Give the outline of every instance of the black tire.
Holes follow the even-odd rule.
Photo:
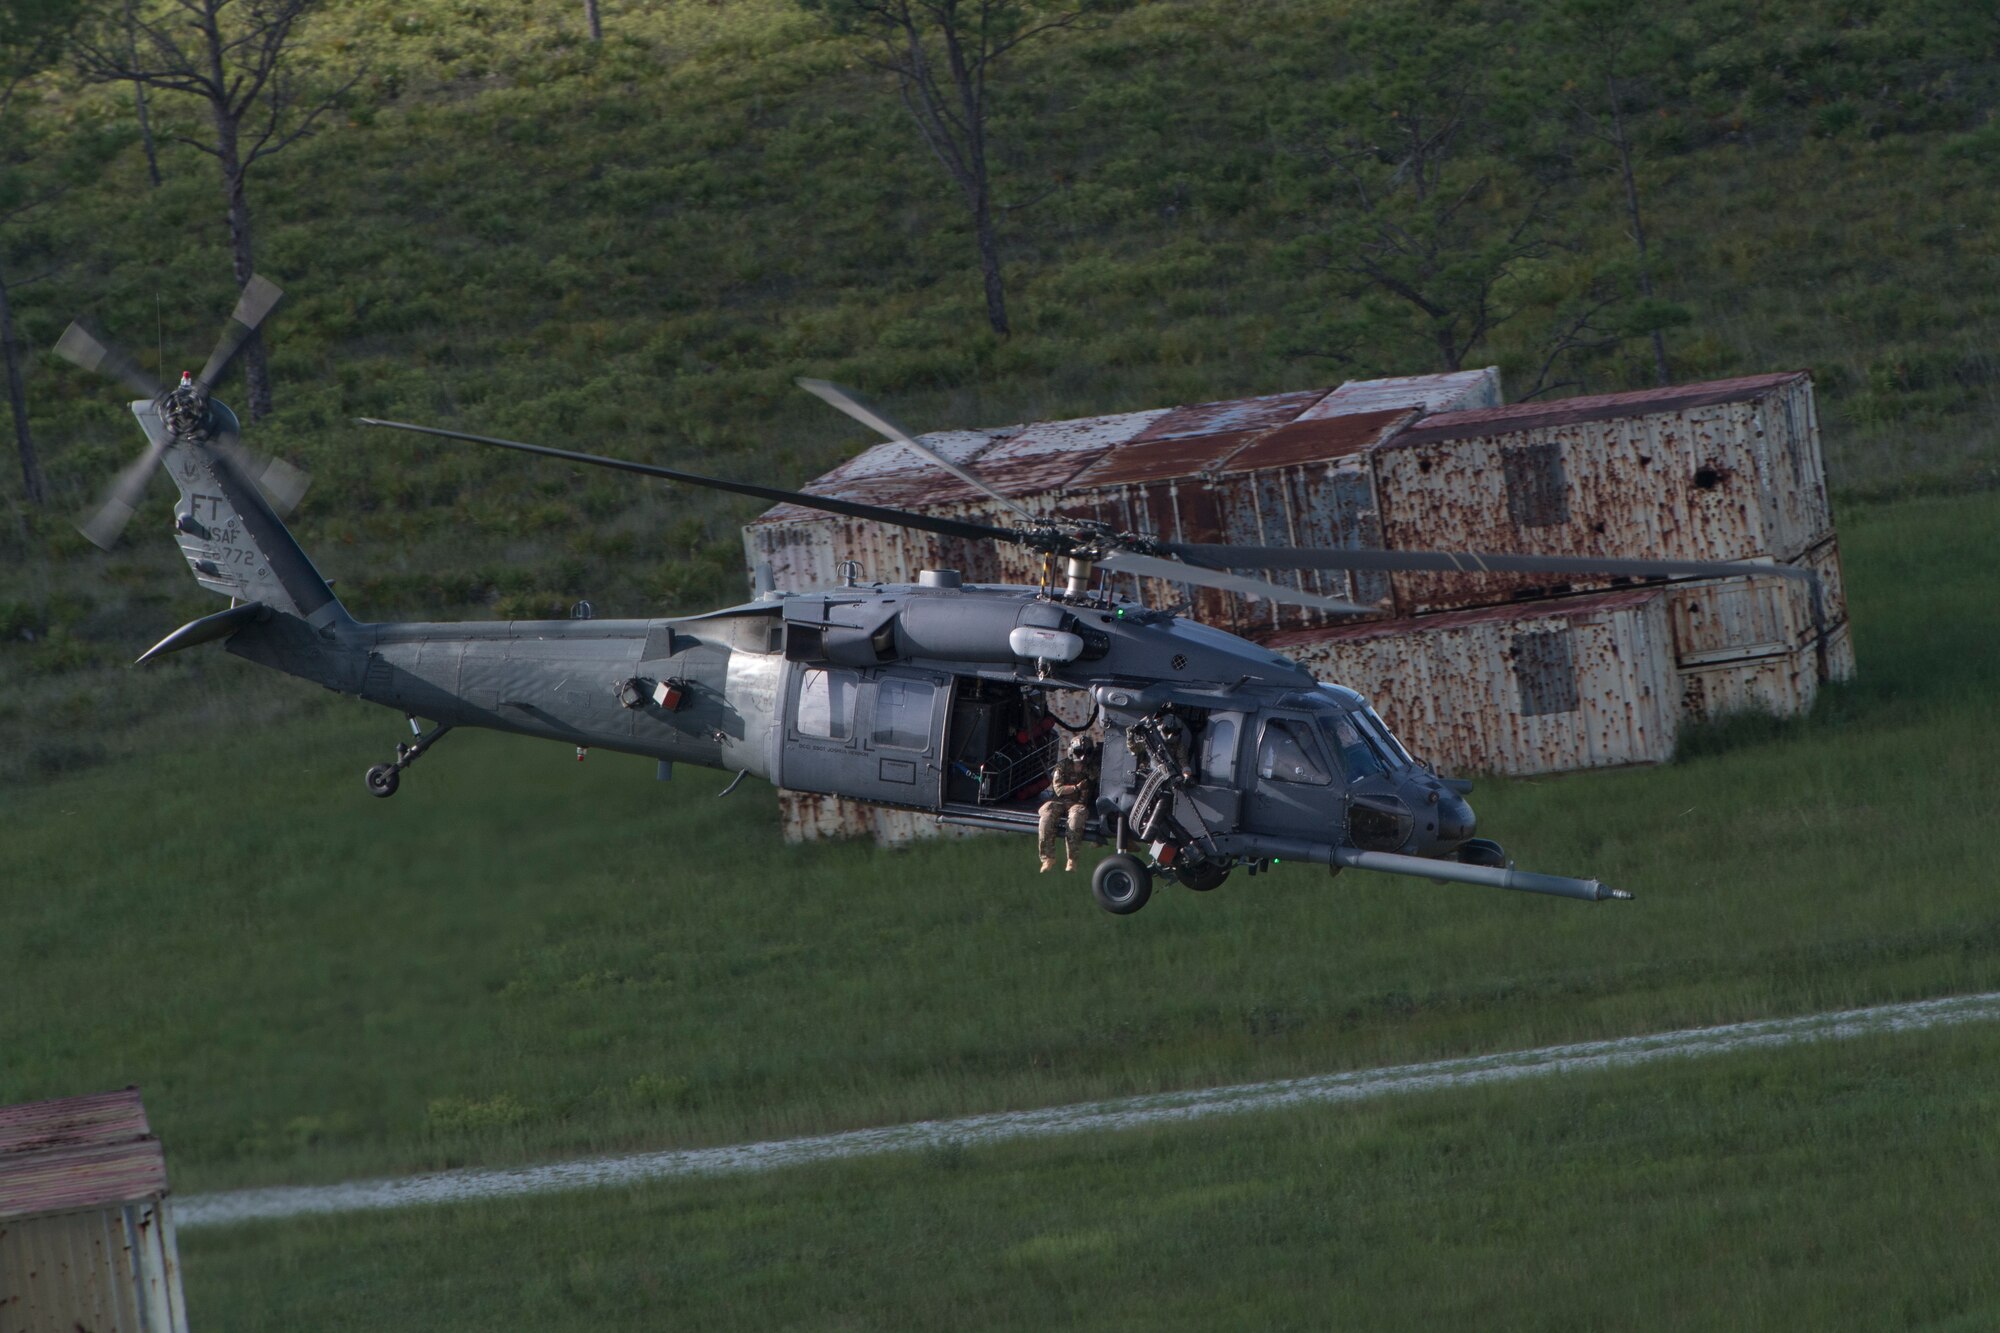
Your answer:
[[[1211,861],[1203,861],[1175,870],[1176,878],[1189,889],[1198,892],[1208,892],[1220,886],[1228,877],[1231,869],[1228,865]]]
[[[1099,906],[1111,914],[1126,915],[1137,911],[1147,903],[1151,894],[1151,873],[1141,862],[1127,854],[1117,853],[1107,857],[1098,864],[1092,876],[1092,893]]]
[[[369,794],[381,798],[389,797],[397,791],[400,779],[400,772],[390,765],[381,763],[368,769],[365,780]]]

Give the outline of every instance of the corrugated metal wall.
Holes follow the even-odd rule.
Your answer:
[[[1368,697],[1413,752],[1447,773],[1534,773],[1662,761],[1671,755],[1679,711],[1665,593],[1650,587],[1538,604],[1500,607],[1281,636],[1269,644],[1304,663],[1323,679],[1341,682]]]
[[[81,1327],[95,1333],[186,1333],[186,1313],[180,1297],[177,1247],[164,1215],[164,1200],[49,1216],[0,1221],[0,1333],[72,1333]]]

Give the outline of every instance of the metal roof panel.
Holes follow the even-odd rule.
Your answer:
[[[1489,436],[1571,424],[1677,411],[1752,399],[1806,377],[1807,371],[1793,371],[1620,393],[1582,396],[1550,402],[1531,402],[1430,416],[1396,440],[1399,447],[1474,436]]]

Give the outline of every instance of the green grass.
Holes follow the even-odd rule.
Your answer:
[[[2000,1184],[2000,1031],[1985,1026],[1690,1061],[1073,1140],[976,1147],[739,1177],[192,1232],[181,1237],[191,1318],[210,1328],[1004,1328],[1981,1329],[2000,1321],[1991,1201]]]
[[[2000,865],[1984,814],[2000,805],[2000,775],[1975,739],[1989,733],[2000,611],[1986,590],[2000,550],[2000,494],[1859,508],[1843,526],[1861,676],[1804,720],[1703,742],[1710,754],[1662,768],[1484,785],[1474,798],[1485,828],[1530,867],[1596,875],[1639,892],[1637,903],[1602,906],[1296,867],[1200,896],[1170,890],[1137,918],[1107,918],[1075,878],[1036,876],[1026,843],[994,837],[885,851],[866,844],[783,846],[767,788],[715,800],[725,778],[689,768],[661,786],[645,762],[479,733],[454,735],[385,803],[363,796],[360,770],[384,755],[402,724],[390,713],[310,693],[294,719],[259,729],[218,714],[166,752],[12,791],[0,812],[8,858],[0,970],[17,1002],[0,1010],[0,1102],[140,1083],[184,1188],[295,1181],[615,1148],[710,1143],[1683,1026],[2000,986]],[[180,684],[131,673],[140,709]],[[208,690],[256,671],[213,655]]]

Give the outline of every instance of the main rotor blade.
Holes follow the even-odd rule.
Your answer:
[[[107,345],[78,322],[72,322],[55,345],[55,352],[82,368],[114,377],[143,397],[156,400],[165,391],[156,378],[142,368],[128,355]]]
[[[1265,598],[1278,602],[1301,605],[1344,614],[1373,614],[1380,609],[1326,597],[1254,578],[1172,560],[1126,552],[1111,552],[1097,562],[1099,566],[1120,572],[1226,590]]]
[[[697,485],[781,503],[950,536],[1015,542],[1024,536],[1016,530],[753,484],[719,479],[653,465],[407,423],[367,418],[356,418],[363,425],[392,428],[482,444]]]
[[[274,283],[260,275],[253,274],[243,288],[236,306],[215,348],[197,381],[203,392],[209,392],[262,322],[283,298],[283,292]]]
[[[797,378],[795,383],[861,423],[869,426],[890,440],[904,445],[996,502],[1008,511],[1032,523],[1038,522],[1037,516],[1013,499],[1001,493],[981,477],[924,444],[910,433],[861,399],[853,391],[824,380]]]
[[[1179,557],[1211,567],[1229,569],[1359,570],[1392,572],[1431,571],[1474,573],[1550,573],[1642,577],[1721,577],[1743,575],[1769,575],[1810,581],[1816,577],[1810,569],[1774,563],[1631,559],[1460,552],[1400,551],[1369,549],[1270,547],[1170,543],[1163,547]]]
[[[170,440],[164,432],[152,435],[147,448],[134,463],[130,464],[115,477],[99,506],[77,522],[78,530],[101,549],[110,550],[134,514]]]

